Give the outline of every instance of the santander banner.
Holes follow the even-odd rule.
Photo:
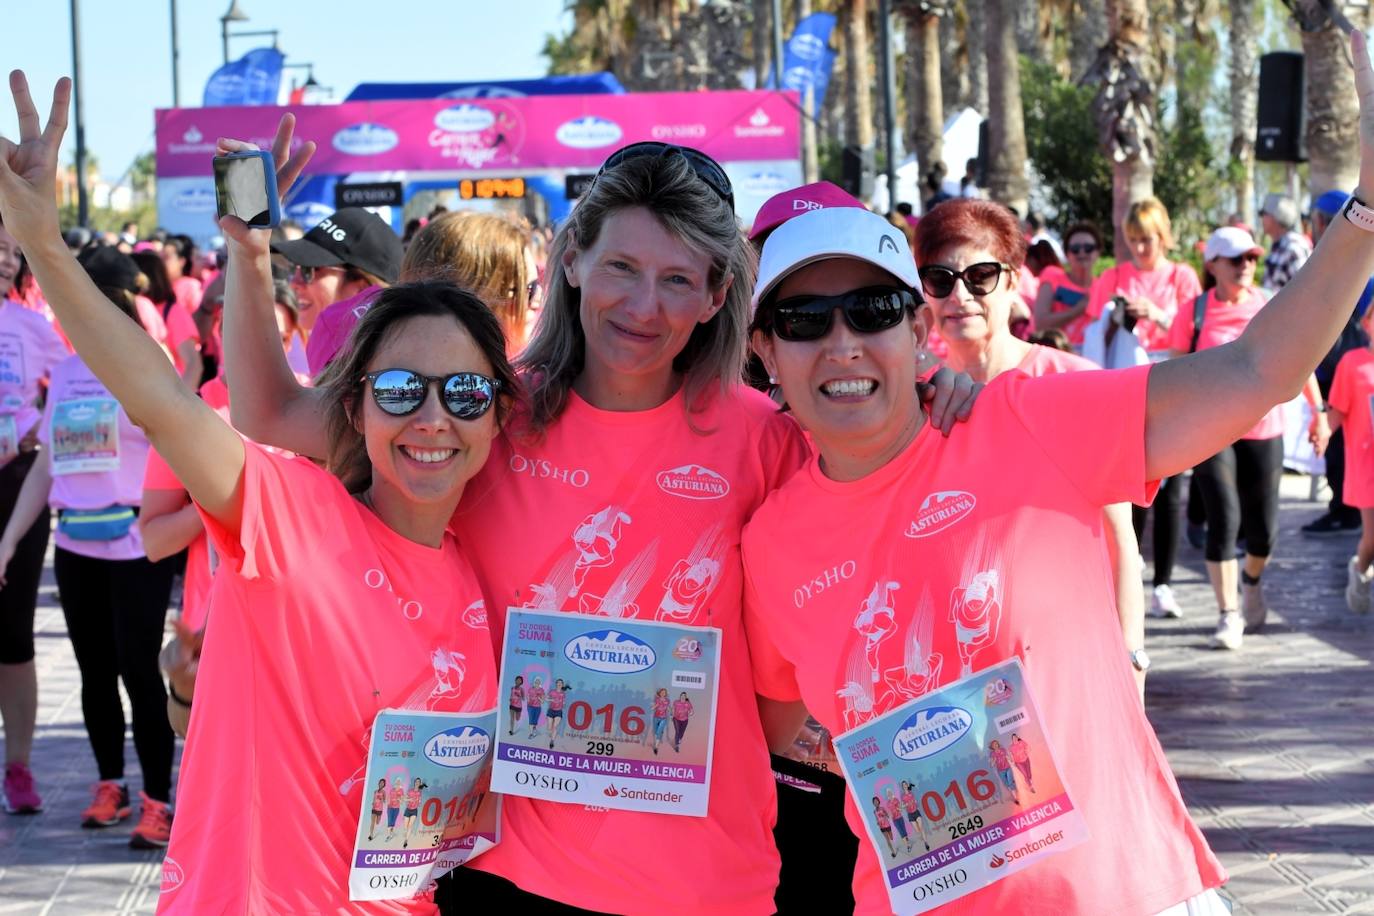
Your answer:
[[[244,138],[268,149],[281,113],[290,110],[297,116],[297,141],[314,140],[318,148],[308,174],[338,174],[381,171],[508,172],[551,169],[593,170],[616,148],[636,141],[657,140],[695,147],[722,162],[766,162],[800,158],[800,116],[795,92],[734,91],[719,92],[353,102],[330,106],[184,108],[157,110],[157,175],[162,178],[210,176],[216,136]]]

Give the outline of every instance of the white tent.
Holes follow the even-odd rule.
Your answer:
[[[943,160],[947,168],[946,191],[956,196],[959,192],[959,180],[964,173],[967,160],[977,156],[979,128],[984,118],[971,108],[967,108],[947,118],[943,130]],[[926,195],[923,183],[924,170],[913,153],[897,167],[897,201],[911,202],[917,209]],[[888,212],[890,208],[885,173],[876,176],[873,203],[876,212]]]

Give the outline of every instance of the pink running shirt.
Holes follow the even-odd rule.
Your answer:
[[[1018,763],[1023,763],[1029,760],[1029,745],[1024,741],[1013,741],[1010,747],[1010,752],[1013,760]]]
[[[562,711],[565,702],[566,692],[562,690],[555,689],[548,692],[548,711]]]
[[[1074,283],[1065,270],[1057,266],[1051,265],[1044,268],[1039,276],[1040,288],[1051,287],[1056,291],[1051,301],[1051,313],[1057,313],[1069,311],[1079,303],[1070,304],[1062,300],[1082,296],[1085,301],[1091,291]],[[1076,318],[1061,327],[1072,345],[1080,348],[1083,343],[1084,330],[1093,319],[1085,311]]]
[[[199,332],[190,314],[180,302],[174,302],[166,310],[164,317],[166,328],[166,345],[172,356],[174,365],[179,374],[183,370],[184,366],[178,351],[179,346],[186,340],[193,340],[199,349],[200,339]]]
[[[1128,299],[1138,297],[1148,298],[1166,313],[1176,318],[1183,310],[1190,307],[1193,300],[1202,290],[1197,274],[1189,264],[1161,260],[1154,270],[1142,272],[1130,261],[1122,262],[1108,269],[1095,280],[1090,292],[1090,302],[1087,314],[1094,320],[1102,314],[1104,304],[1118,293]],[[1143,319],[1136,326],[1135,333],[1147,351],[1160,351],[1170,348],[1169,330]]]
[[[530,687],[527,693],[527,704],[532,707],[537,706],[542,706],[545,696],[545,690],[541,687]]]
[[[1366,347],[1344,353],[1338,364],[1328,398],[1330,405],[1343,414],[1346,472],[1343,487],[1343,499],[1350,506],[1360,508],[1374,508],[1374,353]]]
[[[200,280],[189,276],[182,276],[173,282],[173,288],[177,303],[189,314],[199,309],[204,296],[204,288]]]
[[[886,807],[891,816],[895,819],[901,819],[902,815],[902,810],[901,800],[894,795],[883,800]]]
[[[509,435],[497,442],[479,478],[469,485],[454,523],[484,586],[495,636],[500,635],[509,605],[720,627],[722,663],[709,811],[704,818],[602,810],[508,796],[503,803],[503,842],[470,865],[506,877],[530,892],[594,911],[671,916],[754,916],[773,913],[779,861],[771,831],[777,814],[774,780],[757,710],[740,610],[742,579],[738,550],[739,531],[767,494],[804,462],[808,449],[797,425],[762,394],[740,386],[711,400],[689,420],[681,391],[657,408],[635,412],[603,411],[570,393],[568,407],[537,444]],[[671,849],[682,866],[664,871],[653,856],[622,855],[623,850]]]
[[[1018,364],[1017,369],[1032,377],[1078,371],[1100,371],[1101,367],[1085,358],[1050,347],[1034,344],[1030,351]]]
[[[412,789],[406,793],[405,800],[405,805],[406,809],[418,809],[422,795],[421,791]]]
[[[372,809],[374,813],[382,811],[385,806],[385,796],[386,794],[384,790],[377,790],[373,795]]]
[[[970,420],[947,440],[925,425],[910,445],[887,465],[860,480],[842,484],[824,477],[815,460],[770,498],[745,531],[746,616],[759,692],[780,701],[802,699],[821,724],[839,734],[963,676],[1016,655],[1022,660],[1073,802],[1087,822],[1092,840],[961,899],[951,913],[1021,913],[1032,899],[1038,912],[1154,914],[1222,883],[1225,874],[1188,814],[1161,748],[1139,703],[1114,605],[1116,592],[1105,555],[1102,506],[1119,502],[1148,503],[1155,487],[1144,480],[1144,426],[1147,367],[1123,371],[1061,374],[1034,379],[1009,371],[987,385]],[[853,884],[860,914],[889,913],[878,857],[863,843]],[[836,583],[821,593],[801,587],[833,571]],[[850,802],[846,814],[857,837],[864,833]],[[1007,455],[1017,455],[1017,475],[1006,474]]]
[[[1201,333],[1198,337],[1197,347],[1199,351],[1234,341],[1241,335],[1250,321],[1267,302],[1272,293],[1258,286],[1243,292],[1240,302],[1222,303],[1216,299],[1215,290],[1208,290]],[[1194,330],[1194,300],[1190,300],[1179,308],[1170,335],[1169,348],[1185,354],[1189,352]],[[1285,425],[1283,404],[1272,408],[1250,431],[1238,438],[1251,440],[1266,439],[1284,435]]]
[[[509,706],[513,708],[518,708],[524,704],[524,691],[522,687],[514,687],[510,693]]]
[[[917,810],[917,801],[913,792],[909,791],[904,791],[900,796],[903,806],[908,814],[915,814]]]
[[[174,822],[167,858],[180,882],[164,882],[160,911],[184,913],[433,913],[428,900],[350,903],[346,896],[349,861],[365,791],[365,759],[373,718],[384,707],[478,712],[494,706],[496,682],[490,635],[479,615],[464,612],[482,599],[474,575],[451,537],[439,549],[419,545],[394,532],[346,491],[338,480],[305,459],[285,457],[246,442],[242,528],[237,538],[207,517],[205,527],[222,561],[215,586],[178,791],[179,813]],[[282,824],[291,811],[308,819],[308,838]]]
[[[990,757],[995,767],[1000,770],[1010,769],[1012,765],[1010,754],[1005,748],[1000,748],[990,751]]]
[[[398,787],[393,787],[390,791],[388,797],[389,806],[399,808],[403,800],[405,793],[405,789]]]
[[[670,702],[667,697],[656,697],[653,702],[653,716],[656,718],[666,718],[669,712]]]
[[[693,709],[692,705],[689,701],[679,699],[673,703],[673,716],[676,721],[687,721],[691,716]]]
[[[879,807],[875,811],[878,824],[881,829],[887,830],[891,828],[891,816],[885,806],[883,806],[880,799]]]
[[[38,424],[41,415],[37,405],[41,390],[40,383],[48,377],[56,366],[70,356],[70,352],[47,320],[40,314],[6,298],[0,302],[0,422],[13,423],[16,443]]]

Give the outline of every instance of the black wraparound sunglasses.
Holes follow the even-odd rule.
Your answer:
[[[694,148],[654,141],[644,141],[628,145],[612,153],[605,161],[596,174],[596,178],[600,178],[602,174],[628,160],[649,156],[657,157],[680,155],[684,158],[697,176],[734,210],[734,201],[732,185],[722,166],[712,158]]]
[[[773,307],[770,319],[771,328],[779,339],[790,341],[814,341],[825,337],[831,330],[837,309],[843,314],[846,323],[855,333],[866,334],[876,333],[896,326],[907,314],[914,314],[916,307],[922,300],[916,291],[906,288],[875,286],[830,296],[808,295],[792,297],[777,302]]]
[[[454,417],[463,420],[475,420],[486,414],[493,405],[501,385],[500,381],[475,372],[459,372],[444,376],[427,376],[410,370],[393,368],[368,373],[361,378],[371,382],[373,400],[382,411],[394,416],[406,416],[418,410],[426,398],[431,385],[438,384],[443,406]]]

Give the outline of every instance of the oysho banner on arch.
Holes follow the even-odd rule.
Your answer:
[[[160,178],[209,176],[216,136],[244,138],[269,148],[281,113],[292,110],[297,119],[296,137],[315,141],[319,147],[308,171],[313,174],[389,171],[519,171],[547,169],[595,169],[614,149],[635,141],[658,140],[696,147],[723,162],[795,160],[800,156],[799,102],[794,92],[734,91],[490,99],[377,101],[325,106],[185,108],[157,110],[157,173]]]

